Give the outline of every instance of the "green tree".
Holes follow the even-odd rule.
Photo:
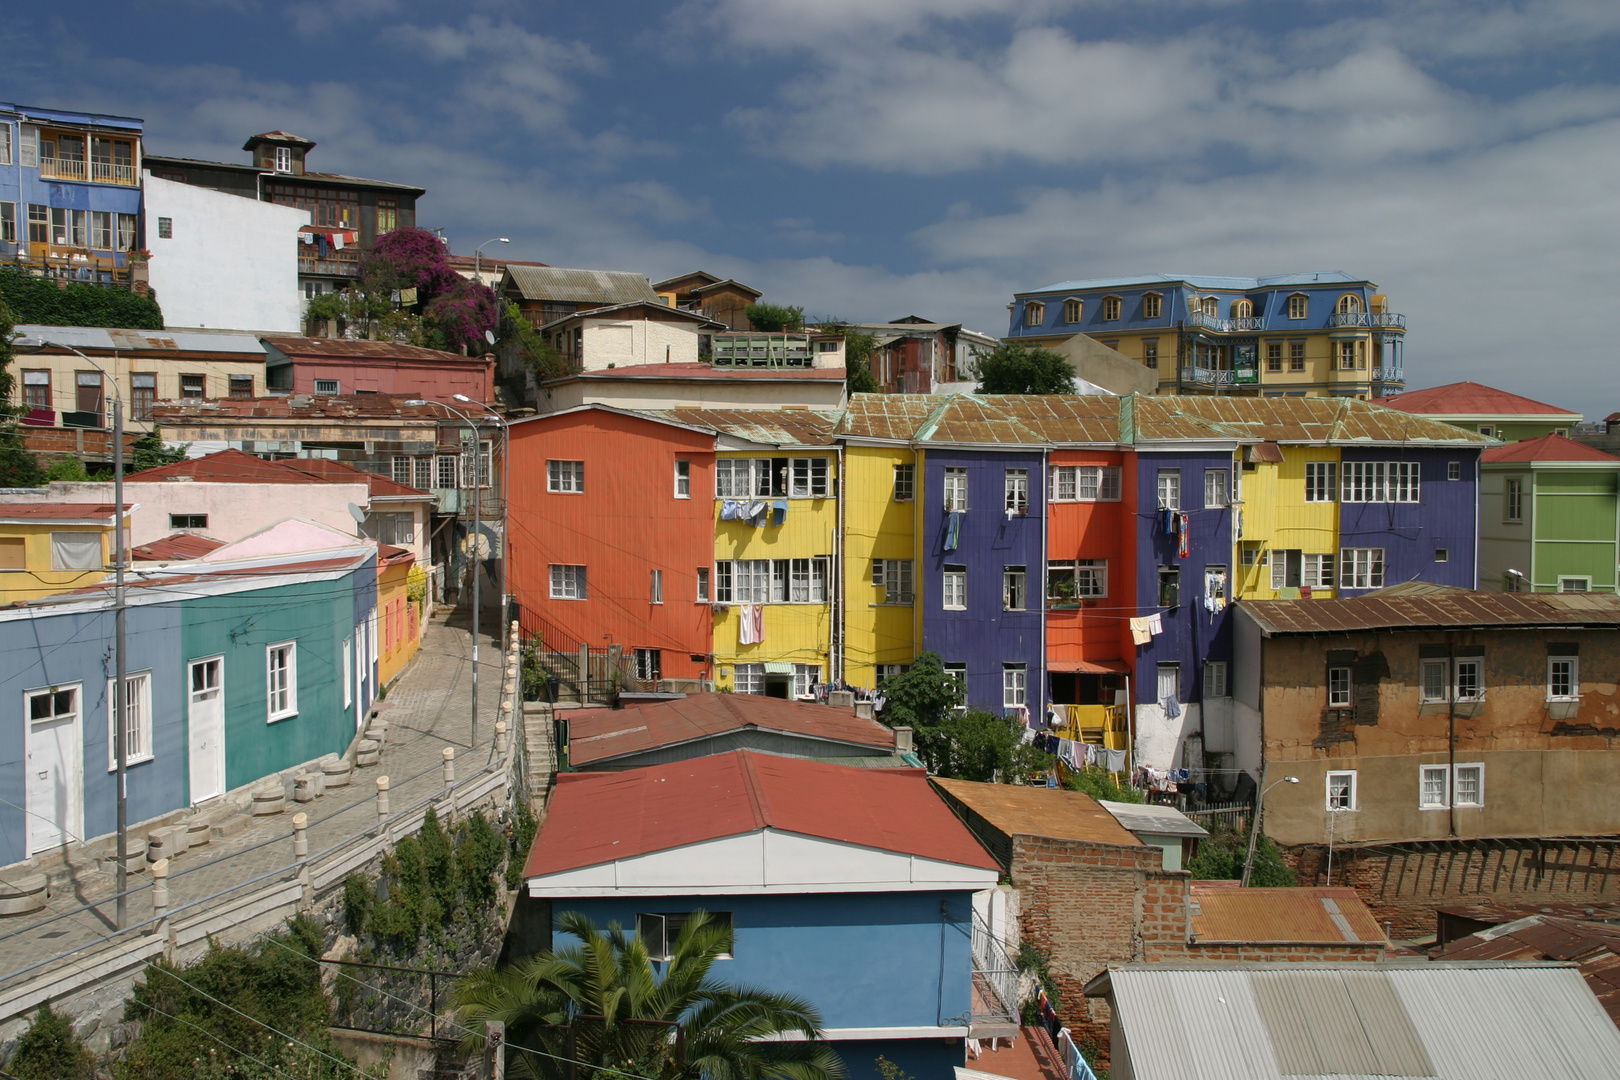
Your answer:
[[[860,330],[852,325],[836,320],[823,320],[817,328],[821,333],[840,334],[844,337],[845,349],[846,384],[849,393],[879,393],[882,389],[871,370],[871,357],[879,345],[876,335]]]
[[[19,1080],[92,1080],[95,1071],[93,1058],[73,1030],[71,1019],[67,1015],[53,1011],[48,1002],[40,1010],[19,1039],[17,1049],[8,1066],[8,1072]]]
[[[126,470],[136,472],[186,460],[188,444],[182,444],[174,448],[166,447],[159,428],[155,425],[150,431],[130,444],[131,455]]]
[[[162,330],[165,326],[163,315],[154,295],[140,296],[132,291],[85,283],[70,283],[61,288],[62,282],[37,276],[19,268],[0,269],[0,300],[5,301],[17,322],[53,326],[107,327],[146,330]]]
[[[1240,880],[1248,846],[1248,831],[1223,826],[1200,841],[1197,855],[1186,865],[1194,880]],[[1297,875],[1284,860],[1276,843],[1262,833],[1258,838],[1250,885],[1256,887],[1292,886],[1297,884]]]
[[[976,361],[980,382],[976,392],[980,394],[1058,394],[1075,392],[1073,370],[1068,360],[1054,351],[1039,347],[1029,347],[1020,342],[1001,344],[989,353],[980,353]]]
[[[1051,768],[1053,757],[1022,741],[1025,726],[1019,720],[978,709],[950,713],[943,726],[943,741],[946,747],[946,761],[938,775],[982,782],[1010,782],[1019,777]]]
[[[544,337],[523,314],[518,304],[507,300],[502,310],[497,332],[497,352],[504,360],[515,356],[532,372],[537,382],[558,378],[571,373],[575,369],[558,351],[545,341]]]
[[[1064,784],[1066,789],[1085,793],[1099,800],[1139,804],[1146,803],[1143,795],[1127,784],[1123,785],[1116,781],[1112,773],[1104,769],[1092,767],[1086,767],[1069,775]]]
[[[1016,720],[978,709],[961,710],[965,690],[959,677],[945,671],[938,653],[926,652],[919,655],[908,671],[892,676],[883,683],[885,702],[881,719],[891,727],[911,726],[916,750],[930,773],[941,776],[989,782],[998,776],[1006,782],[1023,773],[1050,767],[1053,758],[1022,742],[1023,726]]]
[[[794,996],[726,984],[710,977],[714,961],[733,950],[733,933],[698,910],[689,917],[673,943],[661,977],[641,937],[626,934],[616,922],[603,931],[579,912],[562,913],[558,927],[577,942],[506,967],[477,970],[456,985],[455,1000],[460,1020],[470,1028],[463,1046],[473,1053],[481,1049],[485,1022],[500,1021],[506,1025],[508,1075],[553,1080],[572,1074],[578,1080],[616,1080],[621,1072],[664,1080],[836,1080],[846,1075],[842,1060],[821,1041],[821,1016],[812,1004]],[[676,1061],[671,1031],[680,1029],[683,1059]],[[793,1041],[760,1041],[782,1034],[801,1036]],[[583,1064],[571,1070],[557,1057],[570,1057]]]
[[[87,481],[91,478],[82,461],[74,457],[64,455],[53,459],[46,470],[46,482],[64,482]]]
[[[10,403],[15,381],[10,369],[13,353],[14,320],[10,307],[0,298],[0,487],[36,487],[45,484],[45,472],[36,456],[27,449],[18,428],[19,409]]]
[[[802,306],[789,306],[760,303],[748,305],[744,312],[753,330],[763,332],[801,331],[804,327],[804,310]]]

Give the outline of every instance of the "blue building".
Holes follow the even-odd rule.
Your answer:
[[[52,276],[107,283],[128,282],[128,253],[140,247],[142,140],[142,120],[0,103],[0,254]]]
[[[237,544],[219,548],[207,558],[130,576],[126,613],[127,797],[132,833],[140,824],[291,767],[347,748],[371,689],[370,662],[359,628],[375,609],[375,547],[348,537],[345,547],[269,558],[230,558]],[[115,621],[109,583],[94,588],[0,610],[0,652],[10,659],[0,674],[0,729],[0,867],[115,831],[116,787],[110,701],[115,679]]]
[[[1015,1032],[1016,1006],[985,1012],[986,993],[974,994],[974,895],[997,884],[998,866],[936,795],[921,770],[873,770],[742,751],[610,774],[562,773],[525,868],[525,906],[548,928],[568,910],[583,913],[600,928],[615,923],[640,935],[657,958],[691,912],[700,909],[733,928],[734,949],[712,972],[721,981],[801,995],[821,1010],[825,1036],[857,1078],[876,1077],[879,1055],[914,1077],[947,1076],[965,1061],[964,1038]],[[552,946],[549,929],[537,945]]]
[[[1403,389],[1405,316],[1390,311],[1388,298],[1371,282],[1337,270],[1251,278],[1160,274],[1060,282],[1013,296],[1007,340],[1052,346],[1082,333],[1157,372],[1160,394],[1220,393],[1247,396],[1335,396],[1368,399]]]

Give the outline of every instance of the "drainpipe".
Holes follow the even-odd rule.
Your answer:
[[[1040,712],[1031,714],[1045,718],[1049,693],[1047,667],[1047,606],[1046,585],[1048,544],[1049,506],[1047,499],[1049,492],[1049,449],[1042,448],[1042,467],[1039,481],[1042,504],[1041,523],[1041,573],[1038,578],[1038,585],[1042,599],[1040,625],[1039,683],[1041,698],[1039,705]]]
[[[1476,454],[1473,500],[1474,504],[1472,521],[1474,525],[1473,536],[1473,588],[1478,589],[1480,585],[1480,523],[1482,472],[1482,451]]]
[[[1449,684],[1447,688],[1448,708],[1448,774],[1446,787],[1449,837],[1456,837],[1457,833],[1455,816],[1454,793],[1456,694],[1455,649],[1454,637],[1448,633],[1448,678]]]
[[[846,624],[847,612],[843,575],[844,569],[845,506],[847,491],[845,480],[845,447],[841,443],[836,447],[837,476],[834,483],[837,500],[836,525],[832,541],[832,567],[829,572],[828,589],[833,590],[828,599],[831,604],[829,626],[829,684],[835,686],[842,684],[844,673],[844,655],[847,644]]]

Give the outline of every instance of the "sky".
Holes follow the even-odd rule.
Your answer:
[[[143,117],[148,153],[246,162],[245,137],[278,127],[317,141],[310,168],[421,185],[418,224],[441,229],[457,253],[504,235],[484,251],[559,265],[641,271],[654,281],[698,268],[753,284],[772,302],[802,305],[810,315],[877,322],[914,314],[1002,335],[1012,293],[1064,280],[1148,273],[1250,275],[1340,269],[1377,283],[1408,321],[1406,368],[1411,389],[1471,379],[1601,417],[1620,408],[1610,305],[1620,288],[1620,7],[1615,0],[1248,2],[1238,0],[674,0],[663,4],[378,0],[58,0],[14,6],[1,27],[0,95],[18,103]]]

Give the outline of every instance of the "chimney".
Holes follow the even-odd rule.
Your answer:
[[[896,752],[910,752],[914,750],[913,729],[909,726],[894,727],[894,744]]]
[[[859,718],[869,720],[874,719],[874,710],[872,701],[861,701],[855,703],[855,715]]]
[[[854,705],[854,694],[850,691],[829,691],[828,695],[827,704],[834,708],[851,709]]]

